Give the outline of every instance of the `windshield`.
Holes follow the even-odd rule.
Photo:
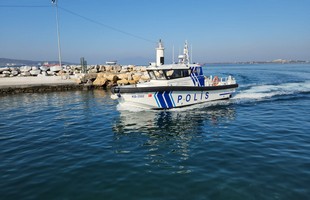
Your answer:
[[[160,80],[166,80],[166,77],[163,70],[151,70],[153,71],[148,71],[148,73],[151,79]]]
[[[174,70],[168,70],[166,71],[166,75],[168,79],[173,79],[187,77],[190,75],[190,69],[176,69]]]
[[[168,70],[152,70],[148,71],[148,73],[151,79],[156,80],[167,80],[181,78],[190,76],[191,70],[189,69],[170,69]]]

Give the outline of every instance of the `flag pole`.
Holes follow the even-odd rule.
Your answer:
[[[56,9],[56,18],[57,30],[58,46],[58,52],[59,66],[62,67],[61,56],[61,51],[60,40],[59,25],[58,14],[58,10],[57,1],[59,0],[52,0],[52,4],[54,4]]]

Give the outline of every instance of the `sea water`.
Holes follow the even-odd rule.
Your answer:
[[[222,76],[233,75],[240,85],[232,99],[204,104],[187,108],[160,111],[126,110],[111,99],[109,91],[99,90],[20,94],[0,97],[0,199],[288,199],[310,199],[310,64],[261,64],[259,65],[211,65],[204,67],[205,74]]]

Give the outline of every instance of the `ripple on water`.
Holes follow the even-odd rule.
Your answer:
[[[295,89],[305,81],[295,80],[293,75],[288,83],[282,80],[275,82],[272,75],[265,76],[271,67],[276,74],[278,67],[268,66],[262,69],[258,66],[249,68],[243,66],[241,71],[234,71],[242,77],[238,94],[231,100],[199,105],[191,108],[175,109],[168,111],[143,111],[129,112],[117,108],[117,103],[111,100],[105,91],[80,91],[14,95],[1,98],[0,132],[0,144],[1,156],[0,169],[1,173],[0,192],[4,199],[126,199],[131,197],[135,199],[160,199],[166,197],[176,199],[307,199],[310,194],[308,187],[310,178],[309,118],[309,91],[305,91],[306,87]],[[255,82],[251,78],[253,73],[257,74]],[[263,95],[262,98],[254,98],[255,95]],[[236,66],[231,70],[241,69]]]

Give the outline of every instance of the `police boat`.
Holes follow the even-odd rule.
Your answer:
[[[111,88],[112,95],[111,96],[112,99],[117,99],[122,106],[126,107],[135,107],[143,109],[154,109],[152,110],[178,108],[212,101],[230,99],[238,86],[235,79],[231,76],[220,78],[218,76],[214,76],[207,77],[203,75],[203,70],[201,66],[197,64],[190,64],[189,59],[189,51],[187,42],[185,42],[183,53],[182,55],[178,56],[179,61],[175,64],[164,64],[164,48],[160,39],[158,46],[156,49],[156,62],[148,67],[147,68],[147,72],[150,78],[150,82],[138,83],[134,85],[116,86]]]

